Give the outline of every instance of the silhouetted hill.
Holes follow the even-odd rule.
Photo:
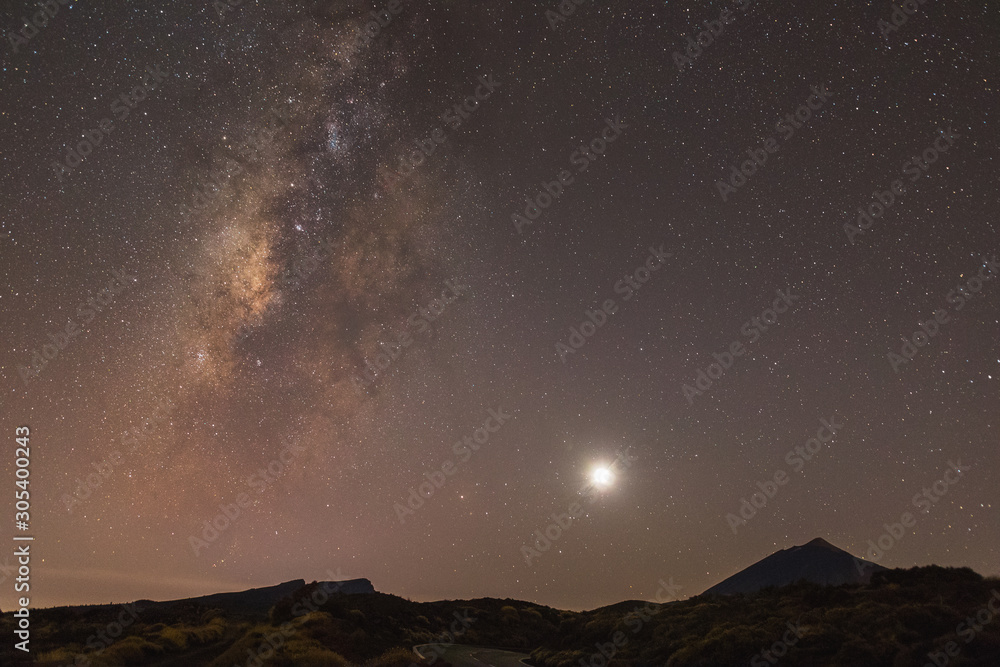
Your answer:
[[[705,591],[706,595],[725,595],[754,592],[772,586],[777,587],[786,586],[803,580],[822,585],[832,586],[867,583],[873,573],[886,570],[883,566],[865,561],[864,566],[859,568],[857,558],[820,538],[816,538],[806,544],[778,551],[719,583]]]
[[[662,604],[623,602],[587,612],[563,611],[527,602],[489,598],[416,603],[394,595],[372,592],[368,580],[353,580],[361,594],[342,592],[349,587],[323,582],[301,585],[301,580],[265,588],[153,604],[131,616],[126,605],[32,609],[32,654],[30,658],[12,649],[12,642],[0,642],[0,665],[21,665],[26,658],[39,667],[65,666],[222,667],[244,666],[269,667],[331,666],[400,667],[422,666],[449,667],[443,659],[420,658],[412,652],[412,646],[457,644],[510,649],[532,654],[530,664],[540,667],[714,667],[734,665],[772,665],[779,656],[781,667],[888,667],[919,666],[957,651],[948,667],[997,667],[1000,663],[1000,614],[992,613],[1000,599],[1000,581],[981,577],[970,569],[929,566],[907,570],[879,570],[867,584],[822,585],[806,581],[734,595],[708,595]],[[0,634],[11,637],[16,621],[9,612],[0,618]],[[280,592],[286,592],[264,613],[250,611]],[[839,556],[837,548],[817,542],[806,546]]]
[[[213,594],[204,596],[167,601],[159,601],[139,600],[136,605],[151,611],[168,611],[175,608],[186,607],[201,607],[221,610],[226,612],[253,615],[266,614],[271,607],[280,600],[303,588],[307,584],[302,578],[273,586],[251,589],[245,591]],[[334,588],[344,594],[367,594],[376,592],[371,582],[366,578],[335,582],[319,582]]]
[[[583,613],[601,614],[608,613],[619,613],[624,614],[636,608],[640,608],[644,607],[648,604],[658,608],[658,603],[651,603],[639,600],[628,600],[601,607]]]
[[[757,667],[918,667],[929,663],[959,667],[997,667],[1000,663],[1000,616],[988,610],[1000,603],[1000,581],[984,578],[969,569],[931,566],[904,570],[879,570],[867,584],[834,586],[805,582],[750,593],[720,596],[704,594],[686,600],[637,609],[617,605],[579,614],[564,612],[557,632],[547,637],[543,645],[531,653],[531,664],[541,667],[573,667],[603,665],[610,667],[714,667],[749,665]],[[950,645],[953,656],[944,652]]]

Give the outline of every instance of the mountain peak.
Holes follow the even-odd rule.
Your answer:
[[[802,546],[812,547],[816,547],[828,549],[836,551],[843,551],[828,542],[822,538],[816,538]]]
[[[753,564],[705,591],[708,594],[726,595],[738,593],[750,593],[764,588],[786,586],[803,580],[822,585],[867,584],[873,572],[884,570],[883,566],[866,562],[864,567],[858,567],[858,558],[820,538],[816,538],[805,544],[780,550]]]

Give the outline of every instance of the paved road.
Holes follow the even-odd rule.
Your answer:
[[[443,659],[449,662],[456,667],[525,667],[520,659],[530,657],[525,654],[488,648],[459,645],[454,645],[444,649]],[[421,645],[415,647],[419,654],[429,656],[432,645]]]

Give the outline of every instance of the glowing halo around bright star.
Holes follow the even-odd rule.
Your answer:
[[[615,477],[613,472],[609,468],[602,466],[595,468],[591,475],[591,480],[594,485],[599,488],[608,488],[613,484]]]

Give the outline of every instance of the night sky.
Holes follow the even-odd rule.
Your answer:
[[[916,521],[877,558],[885,566],[967,565],[984,575],[1000,575],[1000,281],[997,177],[1000,20],[992,3],[931,0],[895,17],[889,2],[563,2],[495,2],[245,2],[222,12],[214,2],[62,3],[36,34],[21,23],[35,5],[15,0],[3,12],[0,256],[3,390],[0,406],[3,535],[14,535],[14,428],[31,427],[32,606],[186,597],[302,579],[368,577],[378,590],[420,600],[493,596],[577,609],[654,596],[663,579],[692,596],[771,552],[820,537],[861,557],[908,511]],[[14,606],[12,579],[3,569],[0,608]]]

